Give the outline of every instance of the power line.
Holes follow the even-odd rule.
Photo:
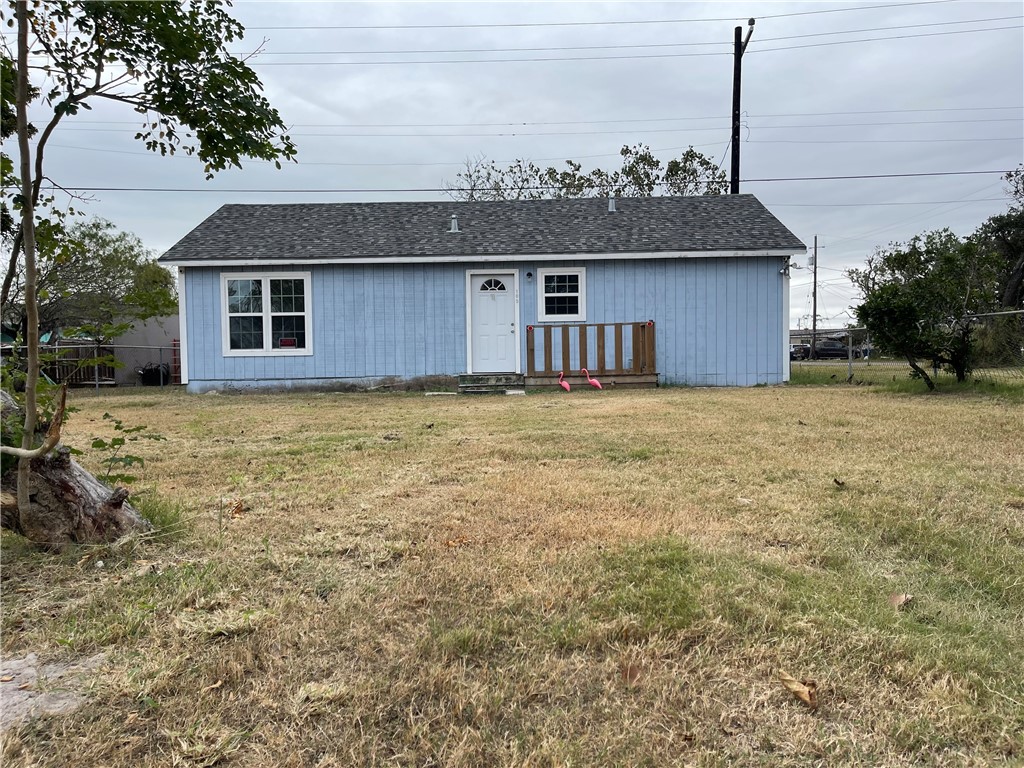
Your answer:
[[[709,51],[705,52],[634,54],[616,56],[530,57],[473,59],[438,59],[351,61],[271,62],[251,60],[247,63],[254,68],[269,67],[336,66],[415,65],[450,64],[529,63],[548,62],[658,59],[733,55],[729,51]],[[760,53],[879,41],[911,39],[960,34],[968,34],[1022,29],[1017,25],[967,30],[961,30],[842,40],[770,48],[752,47],[751,53]]]
[[[851,203],[782,203],[774,202],[765,204],[777,207],[823,207],[827,208],[840,207],[864,207],[868,206],[877,207],[921,205],[941,205],[963,203],[1006,201],[1013,199],[1008,197],[1000,197],[996,198],[981,198],[969,200],[927,201],[886,201],[882,202],[878,201]]]
[[[358,128],[433,128],[537,126],[611,124],[653,122],[675,122],[720,119],[729,119],[730,115],[709,115],[651,118],[636,118],[601,120],[551,121],[521,121],[486,123],[427,123],[423,124],[407,123],[374,124],[358,123],[296,123],[291,128],[304,127],[327,128],[331,127]],[[859,115],[944,112],[970,112],[1024,110],[1024,106],[987,107],[927,108],[791,113],[745,114],[746,119],[754,119],[792,117],[813,117]],[[144,121],[76,119],[75,123],[127,125],[137,125],[150,121]]]
[[[747,183],[760,182],[800,181],[838,180],[878,179],[883,178],[902,178],[971,175],[994,174],[1006,175],[1010,170],[994,170],[992,171],[972,171],[938,172],[901,173],[889,174],[874,174],[831,176],[799,177],[751,179],[742,180]]]
[[[907,143],[966,143],[989,142],[1024,142],[1024,137],[988,137],[984,138],[965,138],[955,139],[933,138],[895,139],[867,139],[863,140],[853,139],[815,140],[761,140],[755,139],[745,140],[744,144],[820,144],[884,144]]]
[[[476,59],[441,59],[350,61],[301,61],[270,62],[253,60],[246,62],[253,68],[269,67],[340,66],[467,64],[573,62],[659,59],[733,55],[728,51],[708,51],[706,52],[634,54],[615,56],[584,56],[562,57],[556,56]],[[1022,29],[1018,25],[961,30],[830,41],[826,42],[769,48],[753,47],[750,53],[761,53],[881,41],[914,39],[940,36],[992,32]],[[60,74],[55,67],[41,66],[46,73]],[[123,64],[113,63],[110,67],[123,67]]]
[[[685,133],[728,130],[722,126],[706,126],[702,127],[668,128],[625,128],[610,130],[580,131],[549,131],[473,133],[469,132],[451,133],[318,133],[290,132],[290,136],[345,138],[491,138],[549,136],[574,136],[595,135]],[[1003,122],[1020,123],[1019,118],[979,118],[962,120],[888,121],[818,124],[758,125],[746,125],[747,130],[816,129],[858,127],[901,126],[992,123]],[[83,127],[70,125],[65,130],[88,132],[122,132],[120,128]]]
[[[943,207],[942,204],[935,207],[872,230],[850,237],[833,236],[833,239],[844,241],[857,242],[873,240],[876,235],[899,227],[909,222],[924,218]],[[1001,183],[997,181],[983,186],[968,195],[969,198],[998,186]],[[973,204],[973,200],[968,200],[944,212],[945,215]]]
[[[606,26],[661,24],[729,22],[740,20],[738,16],[715,18],[624,20],[602,21],[490,23],[460,24],[399,25],[305,25],[251,26],[249,30],[392,30],[510,28]],[[949,3],[955,0],[928,0],[924,2],[900,3],[777,14],[757,17],[762,20],[812,15],[915,6]]]
[[[870,141],[872,140],[852,140],[848,142],[843,140],[827,141],[753,140],[744,143],[761,143],[768,144],[779,143],[820,144],[851,143],[904,143],[957,142],[972,143],[980,141],[1024,141],[1024,137],[1008,137],[985,139],[919,139]],[[442,167],[463,166],[464,160],[444,162],[347,162],[309,161],[299,160],[296,165],[303,166],[351,167]],[[51,143],[47,146],[52,149],[65,149],[145,157],[163,160],[165,157],[155,153],[58,144]],[[652,153],[670,152],[693,148],[719,146],[721,141],[683,146],[650,149]],[[619,157],[619,152],[575,156],[571,159],[590,159],[606,157]],[[571,158],[559,157],[550,158],[521,158],[535,163],[564,161]],[[499,165],[515,162],[515,160],[493,160],[489,162]],[[247,160],[248,163],[270,164],[274,161],[254,160]],[[186,154],[174,154],[175,158],[190,159]],[[717,166],[722,166],[723,159]]]
[[[819,43],[770,48],[754,48],[753,52],[757,53],[792,50],[866,42],[910,39],[952,35],[1010,30],[1021,30],[1022,26],[1014,25],[1012,26],[994,27],[970,30],[957,30],[951,31],[881,37],[831,41]]]
[[[462,166],[466,160],[444,162],[389,162],[385,163],[375,162],[333,162],[300,160],[296,163],[301,166],[364,167],[441,167]],[[139,157],[150,157],[163,160],[167,157],[154,153],[58,144],[49,143],[47,148],[57,148],[127,155]],[[722,142],[710,142],[690,145],[659,148],[652,148],[651,152],[655,153],[681,151],[689,148],[718,147]],[[573,160],[590,159],[621,156],[619,152],[573,156]],[[524,158],[531,162],[560,162],[566,160],[566,157],[550,157],[546,158]],[[243,162],[254,163],[272,164],[273,161],[249,159]],[[492,160],[496,164],[511,164],[516,160]],[[176,154],[169,157],[191,159],[185,154]]]
[[[432,187],[408,188],[352,188],[258,189],[189,188],[116,187],[61,185],[61,189],[83,192],[100,192],[104,191],[125,192],[170,192],[183,193],[202,192],[223,194],[228,193],[294,194],[378,193],[423,193],[464,191],[457,187],[448,188]],[[783,177],[740,180],[743,183],[757,183],[807,181],[904,178],[994,174],[1005,175],[1008,170],[988,170],[980,171],[925,172],[913,173],[849,175],[804,177]],[[525,190],[548,190],[551,186],[530,186],[521,188]]]
[[[606,45],[521,47],[505,48],[414,49],[368,50],[329,50],[281,51],[268,49],[259,51],[258,55],[281,56],[343,55],[395,55],[505,53],[604,50],[617,50],[714,46],[726,46],[732,44],[719,40],[712,41],[636,44],[616,44]],[[841,35],[903,30],[967,24],[977,24],[1008,20],[1021,20],[1024,16],[1006,16],[919,24],[878,27],[763,38],[758,39],[758,43],[773,42]],[[250,56],[252,51],[232,52],[233,56]]]

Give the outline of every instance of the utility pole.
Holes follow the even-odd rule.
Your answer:
[[[739,194],[740,164],[741,73],[741,64],[742,58],[753,31],[755,19],[751,18],[747,21],[749,25],[745,40],[743,36],[743,28],[738,26],[734,28],[734,58],[732,126],[731,141],[731,165],[730,194]]]
[[[811,340],[810,359],[816,359],[816,338],[817,316],[817,279],[818,257],[818,236],[815,234],[813,247],[812,292],[812,331]]]

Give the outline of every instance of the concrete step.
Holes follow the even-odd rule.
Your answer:
[[[488,387],[492,386],[513,387],[522,387],[524,383],[525,377],[520,374],[460,374],[459,379],[459,387],[479,386]]]
[[[525,386],[525,376],[518,374],[460,374],[459,379],[459,394],[506,394],[510,391],[517,390],[523,390]]]

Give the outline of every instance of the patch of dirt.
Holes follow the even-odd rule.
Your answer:
[[[86,676],[101,666],[105,659],[105,654],[101,653],[79,662],[40,664],[35,653],[31,653],[22,658],[0,658],[0,733],[33,717],[50,714],[64,714],[80,708],[87,700],[83,692]]]

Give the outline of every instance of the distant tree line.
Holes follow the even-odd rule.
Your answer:
[[[481,156],[467,160],[454,181],[444,181],[444,187],[453,199],[461,201],[489,201],[535,199],[599,197],[646,197],[658,194],[671,195],[722,195],[728,190],[728,181],[725,173],[712,159],[690,147],[682,155],[663,164],[647,145],[641,144],[623,146],[619,153],[622,159],[621,168],[609,172],[599,168],[584,173],[581,163],[571,160],[565,160],[565,170],[554,167],[541,168],[530,161],[519,159],[506,166],[502,166]]]

